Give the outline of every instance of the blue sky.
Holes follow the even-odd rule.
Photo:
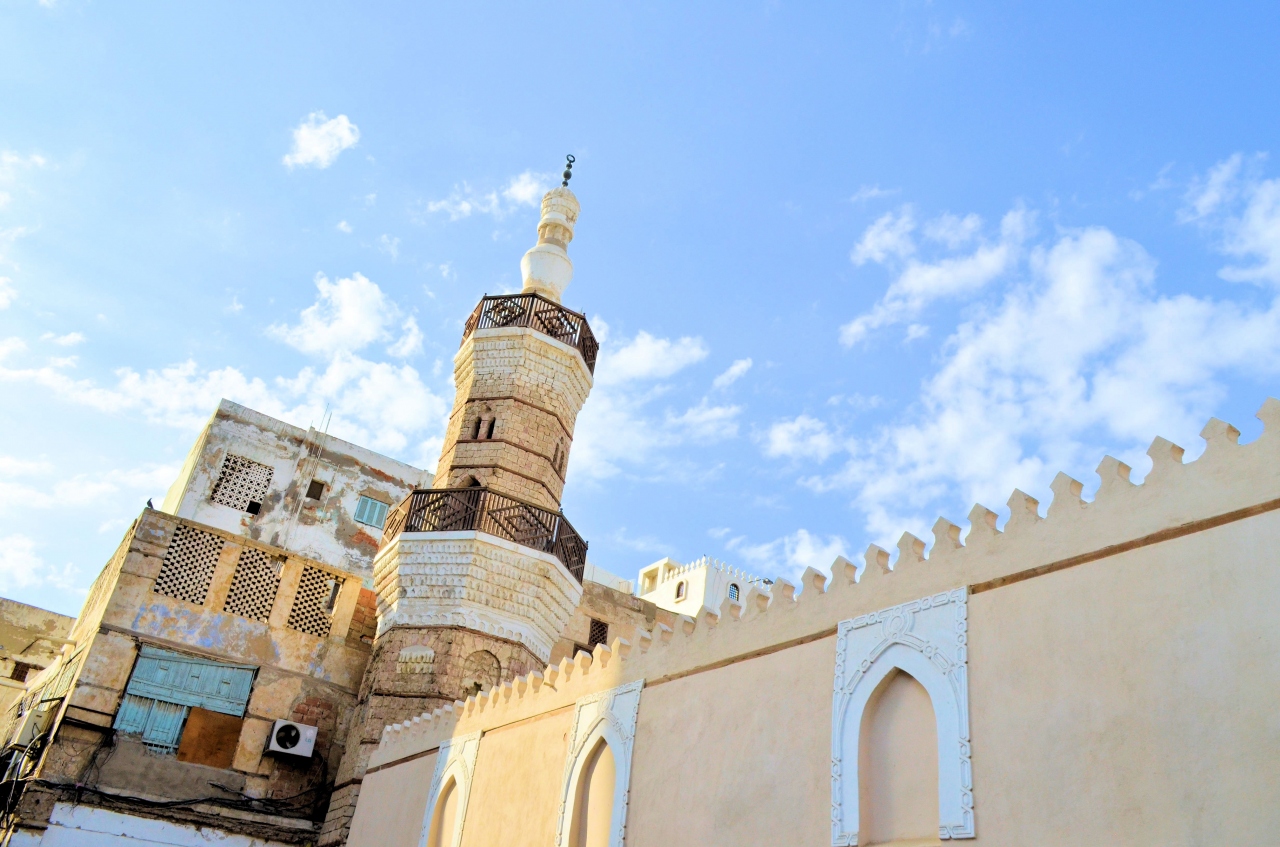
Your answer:
[[[127,4],[5,1],[0,18],[0,594],[71,613],[147,497],[161,497],[202,423],[223,395],[305,427],[333,407],[332,433],[425,467],[435,466],[461,325],[481,295],[517,289],[521,254],[534,242],[537,197],[572,152],[581,213],[566,304],[587,313],[605,342],[595,389],[580,420],[564,505],[599,565],[625,575],[666,554],[685,561],[706,553],[764,575],[792,575],[911,531],[923,539],[939,514],[961,524],[975,501],[1000,511],[1015,486],[1047,503],[1059,469],[1096,487],[1095,466],[1107,452],[1146,472],[1145,447],[1160,434],[1199,454],[1203,422],[1214,414],[1256,437],[1255,410],[1280,388],[1280,165],[1276,4],[936,3],[512,4]]]

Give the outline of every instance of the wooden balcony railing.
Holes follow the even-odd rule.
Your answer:
[[[534,294],[484,296],[465,325],[462,341],[466,340],[475,330],[502,327],[529,327],[578,350],[590,372],[594,373],[599,346],[588,324],[586,317],[540,295]]]
[[[578,582],[582,582],[588,545],[562,515],[481,487],[453,489],[427,489],[414,491],[387,516],[382,541],[384,546],[402,532],[481,531],[553,555],[560,560]]]

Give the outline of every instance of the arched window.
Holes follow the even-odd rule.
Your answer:
[[[687,581],[681,581],[676,585],[675,600],[682,600],[686,596],[687,588]]]
[[[593,749],[580,777],[569,842],[572,847],[609,847],[616,780],[616,761],[609,745],[602,737]]]
[[[453,847],[456,839],[459,792],[456,781],[450,778],[444,788],[440,791],[430,825],[431,827],[426,847]]]
[[[866,705],[860,730],[858,778],[860,820],[858,830],[860,842],[871,844],[929,838],[937,836],[939,820],[938,753],[935,715],[927,690],[906,671],[893,671],[879,684]]]
[[[731,601],[738,601],[740,598],[740,587],[736,584],[729,584],[728,596]]]

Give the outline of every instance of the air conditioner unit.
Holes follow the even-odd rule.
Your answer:
[[[303,757],[312,757],[318,728],[287,720],[276,720],[269,737],[267,748],[268,752],[272,752]]]
[[[19,719],[17,729],[9,746],[24,748],[47,729],[54,712],[52,708],[41,709],[31,708]]]

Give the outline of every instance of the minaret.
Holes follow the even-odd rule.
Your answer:
[[[467,322],[454,364],[456,395],[433,488],[413,492],[388,518],[374,568],[374,588],[378,595],[378,629],[320,845],[336,845],[344,841],[366,763],[384,727],[498,685],[544,665],[581,597],[587,545],[559,511],[576,418],[592,387],[597,344],[584,316],[559,304],[574,271],[567,252],[579,214],[579,201],[568,187],[573,160],[570,155],[562,183],[543,196],[537,243],[521,259],[523,289],[518,295],[484,296]]]

